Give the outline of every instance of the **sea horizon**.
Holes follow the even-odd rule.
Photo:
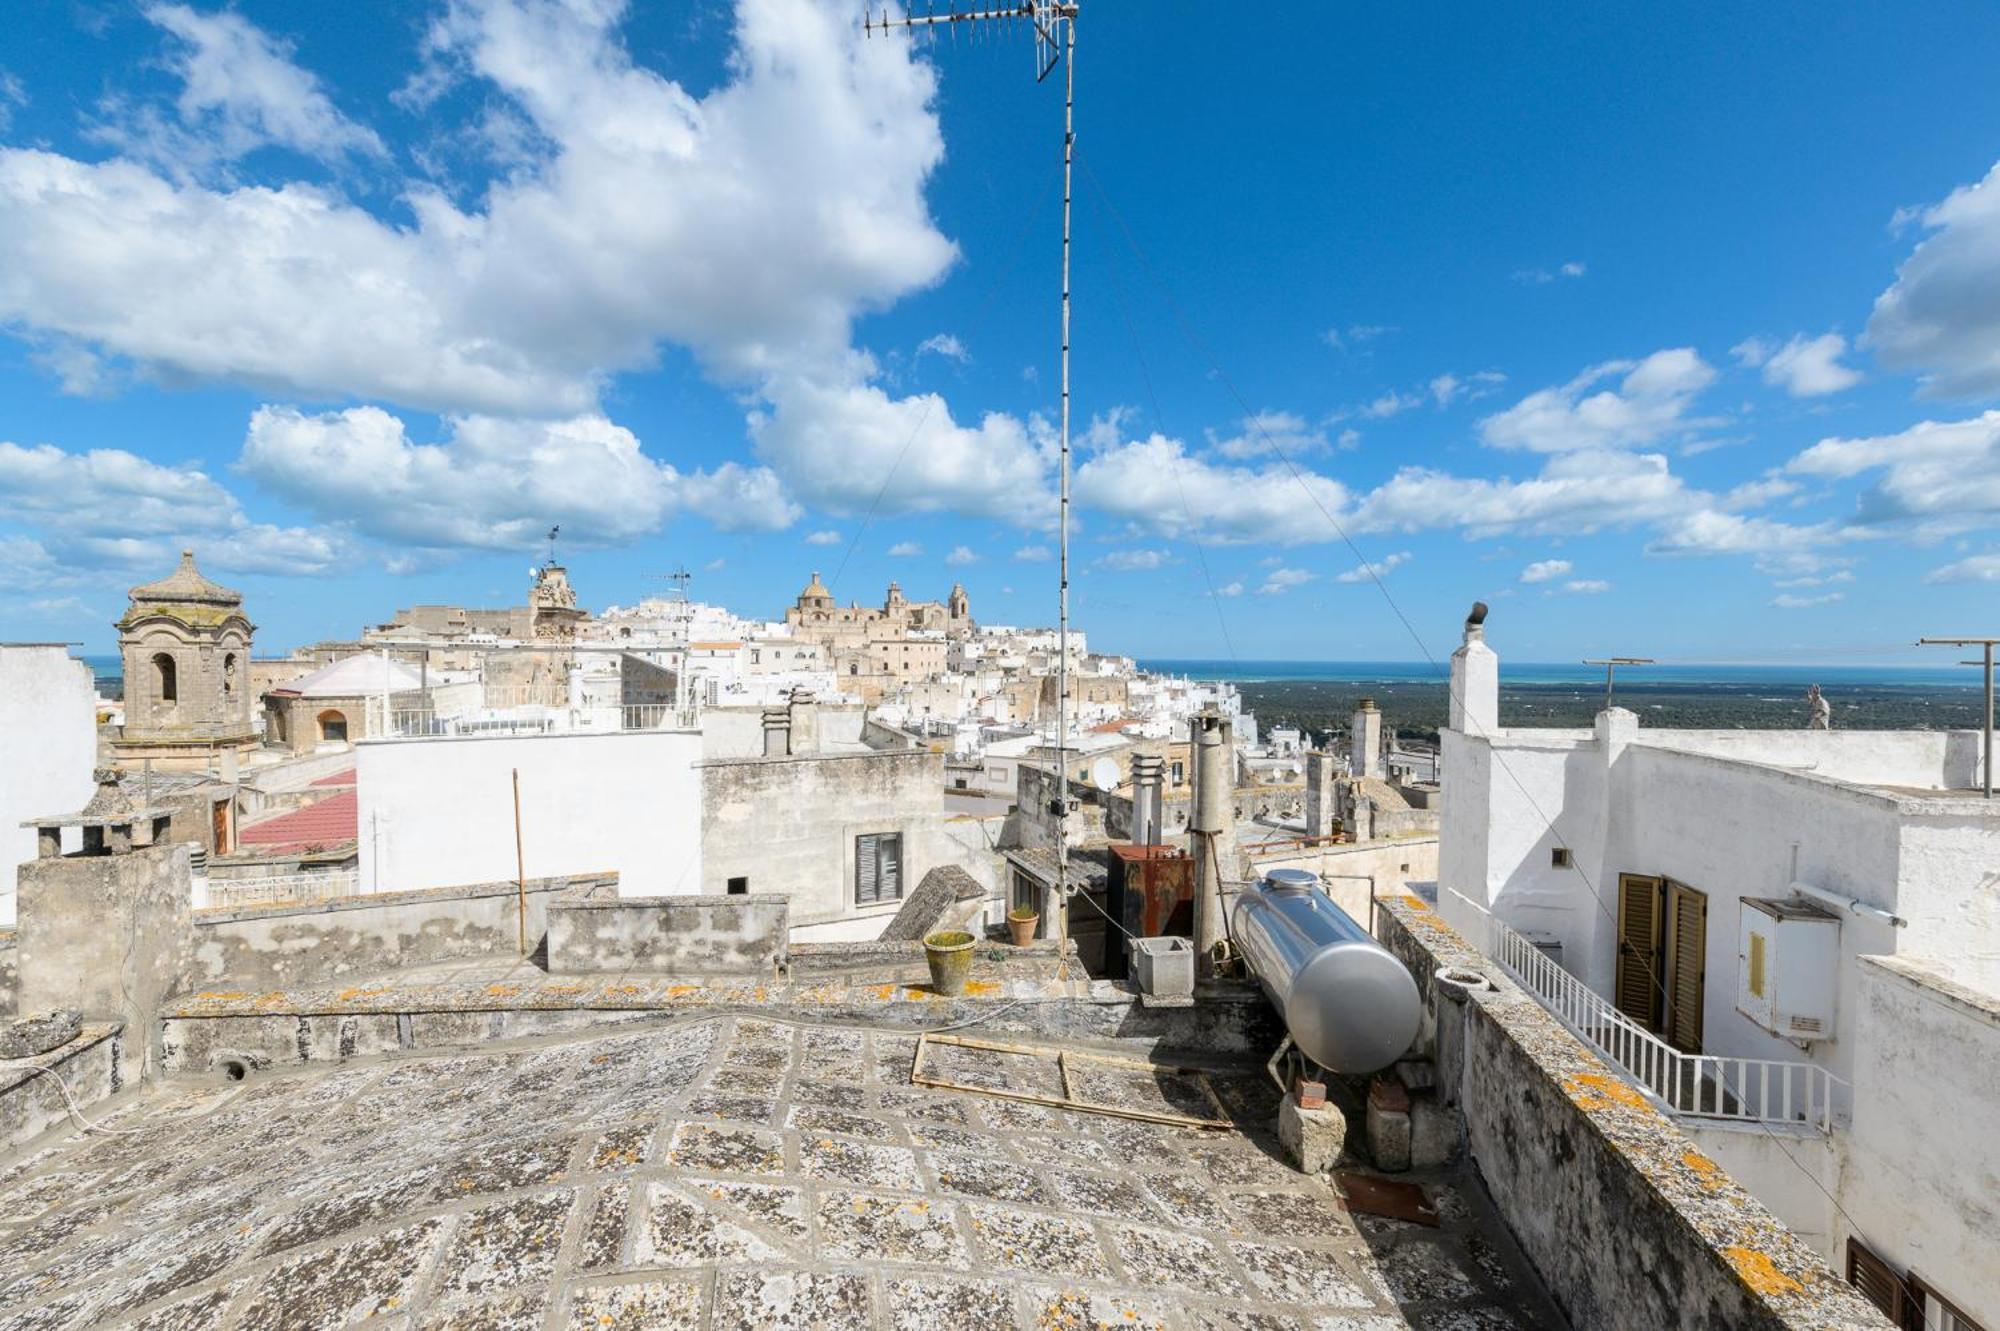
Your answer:
[[[1793,684],[1854,685],[1979,689],[1980,673],[1971,667],[1920,665],[1854,665],[1818,666],[1790,663],[1679,662],[1618,668],[1618,688],[1672,685],[1779,687]],[[1300,682],[1411,684],[1443,684],[1449,661],[1347,661],[1299,659],[1242,659],[1135,657],[1138,668],[1153,673],[1227,683]],[[1603,685],[1605,667],[1578,663],[1502,661],[1500,672],[1502,685]]]

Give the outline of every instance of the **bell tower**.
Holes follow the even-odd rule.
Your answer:
[[[257,705],[248,679],[253,626],[242,611],[242,595],[201,575],[191,550],[183,550],[178,568],[164,579],[130,589],[128,612],[117,622],[124,677],[124,726],[113,751],[122,762],[150,760],[170,768],[190,769],[206,767],[216,754],[246,752],[257,743],[253,719]]]

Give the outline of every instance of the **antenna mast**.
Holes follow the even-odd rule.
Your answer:
[[[1026,20],[1035,32],[1036,82],[1044,81],[1060,61],[1064,70],[1063,184],[1061,266],[1059,537],[1059,620],[1056,749],[1057,785],[1057,866],[1055,911],[1050,912],[1049,933],[1056,938],[1067,935],[1061,911],[1069,899],[1068,850],[1069,779],[1066,750],[1068,723],[1070,461],[1070,344],[1074,62],[1074,29],[1079,7],[1077,0],[1020,0],[1013,5],[893,16],[885,9],[879,18],[864,18],[864,33],[887,33],[893,29],[926,29],[1003,20]]]

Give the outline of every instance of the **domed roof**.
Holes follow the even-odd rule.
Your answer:
[[[183,549],[178,567],[172,574],[161,580],[132,588],[129,593],[132,601],[194,602],[223,605],[241,605],[242,599],[240,592],[221,586],[206,577],[197,569],[192,549]]]
[[[822,581],[819,571],[814,571],[808,584],[800,596],[801,601],[813,599],[831,599],[831,592]]]

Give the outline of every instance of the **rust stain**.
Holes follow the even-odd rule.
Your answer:
[[[1802,1283],[1780,1271],[1768,1255],[1756,1249],[1738,1246],[1724,1248],[1724,1254],[1748,1287],[1760,1295],[1777,1296],[1801,1292],[1804,1287]]]

